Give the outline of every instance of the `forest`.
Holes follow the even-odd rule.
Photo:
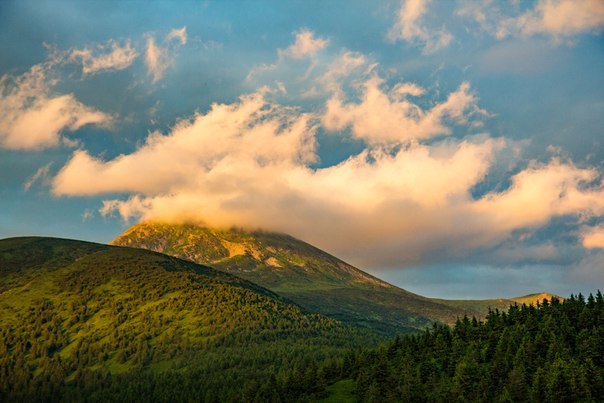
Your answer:
[[[490,312],[484,322],[464,317],[452,327],[437,325],[422,334],[400,337],[375,349],[360,350],[347,355],[342,366],[342,376],[354,379],[356,384],[355,393],[359,400],[369,402],[408,401],[557,402],[578,402],[601,401],[604,397],[604,298],[599,290],[594,298],[592,294],[586,299],[580,294],[561,301],[555,298],[536,305],[512,306],[505,312],[495,310]]]
[[[189,262],[148,251],[72,241],[40,238],[23,238],[0,241],[0,401],[239,401],[247,393],[259,394],[267,380],[292,378],[296,384],[301,377],[313,385],[299,394],[312,396],[323,374],[317,365],[337,360],[350,348],[379,341],[373,335],[345,326],[334,320],[317,314],[304,312],[297,306],[263,288],[231,275]]]
[[[552,298],[533,305],[512,305],[506,310],[491,310],[484,319],[462,317],[453,325],[436,324],[422,332],[388,339],[317,314],[311,313],[265,289],[231,275],[179,259],[144,250],[41,238],[27,238],[0,242],[0,402],[108,401],[305,402],[309,401],[414,402],[469,401],[498,402],[523,401],[546,402],[602,401],[604,394],[604,299],[600,291],[585,298],[581,294],[564,299]]]

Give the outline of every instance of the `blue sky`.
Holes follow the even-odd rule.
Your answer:
[[[0,3],[0,209],[0,236],[45,235],[108,242],[137,220],[192,221],[217,226],[240,226],[288,232],[404,288],[437,297],[504,297],[546,290],[562,294],[594,291],[604,285],[604,45],[604,4],[599,0],[475,1],[334,1],[330,2],[125,2],[7,1]]]

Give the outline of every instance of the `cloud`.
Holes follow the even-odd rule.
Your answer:
[[[179,41],[181,45],[185,45],[187,42],[187,34],[186,27],[183,26],[182,28],[178,29],[174,29],[169,32],[165,39],[166,42],[170,42],[175,40]]]
[[[82,218],[82,222],[86,222],[94,218],[94,214],[95,214],[94,210],[89,209],[85,209],[82,214],[81,216]]]
[[[320,50],[326,47],[329,41],[325,38],[315,37],[315,33],[307,29],[302,29],[296,33],[294,43],[284,50],[279,49],[278,52],[279,57],[289,57],[295,59],[301,59],[306,58],[315,54]]]
[[[30,178],[29,177],[23,185],[25,191],[29,191],[33,184],[40,180],[50,183],[48,176],[50,167],[51,167],[52,163],[49,163],[39,168]]]
[[[31,150],[55,147],[62,143],[71,144],[69,140],[62,136],[63,131],[74,131],[86,125],[108,125],[112,120],[111,116],[79,102],[72,94],[56,95],[50,90],[56,81],[48,77],[51,68],[51,64],[40,64],[32,67],[29,71],[18,77],[13,77],[5,75],[0,78],[0,92],[2,96],[0,100],[0,147],[15,150]]]
[[[138,56],[138,52],[132,47],[129,40],[125,42],[123,46],[114,40],[110,40],[105,44],[101,44],[91,48],[87,47],[83,49],[75,49],[70,51],[66,59],[72,62],[82,63],[82,72],[84,75],[91,74],[95,74],[102,71],[109,70],[122,70],[130,66]]]
[[[264,97],[264,91],[242,97],[241,102],[230,105],[214,105],[206,115],[197,115],[191,120],[183,121],[173,128],[173,135],[166,136],[156,133],[149,136],[145,145],[135,154],[120,157],[108,163],[93,158],[83,150],[76,151],[73,157],[54,180],[54,192],[59,195],[70,194],[90,195],[115,191],[138,192],[149,194],[158,193],[174,186],[195,186],[199,175],[190,176],[191,172],[200,169],[200,164],[208,164],[206,171],[219,161],[241,164],[241,175],[246,174],[245,164],[259,164],[267,168],[296,161],[312,162],[314,139],[307,126],[308,116],[291,115],[289,109],[268,105]],[[87,183],[90,176],[100,175],[95,184]],[[283,132],[278,129],[285,126]],[[124,177],[126,171],[131,172]]]
[[[547,224],[551,218],[556,216],[575,215],[586,217],[595,217],[604,215],[604,183],[598,181],[601,174],[596,169],[578,168],[570,162],[563,162],[554,157],[548,164],[534,163],[511,178],[511,186],[503,192],[488,194],[473,204],[472,208],[475,213],[484,216],[484,220],[495,229],[490,234],[500,238],[517,228],[534,228]]]
[[[423,46],[422,50],[424,54],[430,54],[448,46],[453,37],[444,27],[436,30],[430,30],[424,26],[423,21],[430,0],[402,0],[401,5],[396,22],[387,35],[388,39],[392,41],[402,40],[410,44]]]
[[[573,0],[540,0],[534,10],[529,11],[516,18],[502,21],[498,35],[500,37],[505,36],[509,33],[514,34],[518,33],[524,36],[531,36],[537,34],[545,34],[550,35],[556,39],[573,36],[581,33],[601,30],[604,26],[604,3],[600,0],[583,0],[578,2]]]
[[[569,40],[578,35],[586,33],[600,33],[604,27],[604,3],[600,0],[584,0],[580,1],[568,0],[539,0],[532,9],[511,15],[515,13],[500,8],[499,3],[490,1],[476,2],[468,2],[458,9],[457,15],[474,19],[483,29],[499,39],[503,39],[509,36],[524,37],[529,37],[537,35],[544,35],[553,38],[556,43]]]
[[[598,226],[589,228],[591,227],[584,228],[581,238],[583,246],[588,249],[604,249],[604,226]]]
[[[516,231],[545,226],[552,218],[560,216],[578,217],[577,222],[604,214],[604,191],[596,169],[575,167],[571,162],[554,159],[546,163],[532,163],[506,178],[510,185],[476,197],[472,192],[499,164],[517,154],[514,143],[484,135],[442,139],[428,143],[402,142],[397,146],[368,143],[365,150],[336,165],[310,168],[317,159],[317,128],[321,117],[270,102],[264,90],[245,96],[233,104],[214,104],[208,113],[196,115],[175,125],[168,134],[153,133],[137,151],[105,161],[79,149],[53,180],[52,192],[60,196],[88,196],[118,193],[131,194],[127,199],[106,199],[101,210],[102,215],[117,213],[124,219],[158,220],[172,222],[199,222],[220,227],[239,226],[287,232],[321,246],[358,264],[386,267],[400,266],[423,260],[458,258],[471,250],[501,244]],[[408,84],[397,87],[401,94],[421,94],[419,87]],[[452,116],[461,116],[460,102],[454,101],[447,109]]]
[[[381,88],[384,82],[377,74],[373,74],[367,81],[363,83],[359,103],[344,103],[342,92],[337,92],[328,100],[326,111],[323,117],[323,124],[327,130],[342,130],[350,126],[353,135],[370,143],[394,143],[426,138],[442,135],[450,134],[451,130],[445,123],[446,118],[458,124],[466,123],[470,116],[478,114],[483,115],[487,113],[477,107],[477,98],[470,90],[469,83],[464,83],[443,102],[438,104],[427,110],[422,109],[419,105],[409,100],[409,97],[417,97],[424,94],[424,89],[412,83],[400,83],[396,85],[387,93]]]
[[[162,79],[166,71],[172,65],[171,53],[174,49],[186,44],[187,38],[186,27],[179,29],[174,29],[168,33],[164,39],[164,45],[158,45],[152,35],[147,36],[145,59],[149,74],[152,78],[154,83]]]
[[[324,38],[316,37],[313,31],[306,29],[302,29],[294,33],[295,39],[294,43],[284,49],[277,49],[277,62],[269,64],[261,64],[253,67],[246,77],[246,81],[251,81],[259,75],[269,72],[275,71],[289,60],[299,60],[313,58],[317,53],[328,45],[329,41]],[[307,76],[314,66],[314,62],[307,72]]]
[[[369,72],[373,69],[374,65],[368,65],[368,60],[366,56],[359,52],[355,52],[347,50],[343,50],[340,54],[333,58],[326,71],[317,78],[318,83],[330,92],[339,91],[340,89],[340,81],[344,78],[349,77],[354,72],[364,68],[365,72]]]
[[[582,284],[586,288],[587,292],[593,292],[601,288],[604,283],[604,270],[601,269],[604,267],[604,251],[595,248],[593,251],[589,251],[579,262],[572,266],[570,270],[566,270],[566,276],[565,281],[561,284],[569,284],[575,286],[577,284]],[[573,290],[572,292],[577,292]]]

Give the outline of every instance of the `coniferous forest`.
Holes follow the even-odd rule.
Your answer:
[[[601,294],[546,300],[534,305],[511,305],[506,311],[493,310],[483,319],[462,317],[452,326],[437,324],[422,333],[401,335],[392,340],[304,310],[266,289],[236,277],[169,256],[143,250],[44,238],[17,238],[0,242],[0,401],[141,401],[273,402],[328,401],[398,402],[403,401],[521,401],[550,402],[601,401],[604,394],[604,298]]]
[[[574,402],[602,401],[604,397],[604,298],[599,291],[596,296],[591,295],[586,299],[581,295],[571,297],[563,301],[554,298],[550,301],[545,300],[536,306],[511,306],[507,312],[491,311],[483,322],[465,317],[452,327],[436,325],[430,330],[418,335],[399,337],[375,350],[362,350],[346,356],[343,372],[344,376],[355,379],[358,399],[367,402],[390,401],[495,401]]]

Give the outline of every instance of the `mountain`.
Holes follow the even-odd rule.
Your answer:
[[[457,300],[433,299],[433,300],[443,304],[472,312],[478,317],[486,317],[490,309],[498,309],[501,311],[506,310],[512,305],[524,305],[535,305],[539,302],[540,303],[545,299],[550,300],[555,297],[559,300],[564,300],[564,298],[552,293],[542,292],[518,297],[494,299],[474,300]]]
[[[346,348],[376,341],[333,319],[306,311],[271,291],[238,277],[184,260],[145,250],[50,238],[29,237],[0,240],[0,401],[63,401],[85,400],[113,401],[117,395],[121,401],[178,400],[211,400],[216,397],[239,400],[244,388],[250,390],[281,371],[305,367],[309,359],[318,362],[338,356]]]
[[[288,235],[261,231],[248,232],[241,229],[222,230],[192,225],[176,225],[156,223],[141,223],[132,227],[114,240],[110,244],[148,249],[213,267],[219,270],[234,274],[267,288],[291,300],[313,312],[317,312],[355,326],[367,328],[389,335],[422,330],[433,322],[454,323],[457,318],[466,315],[481,315],[484,310],[482,305],[477,306],[452,303],[442,300],[434,300],[417,295],[392,285],[366,273],[315,247]]]

